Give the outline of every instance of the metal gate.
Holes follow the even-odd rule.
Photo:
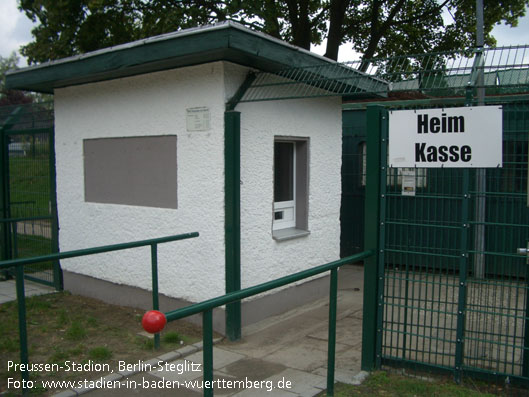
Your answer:
[[[388,135],[387,110],[380,109],[380,167],[379,188],[380,200],[378,278],[376,333],[376,363],[453,372],[457,379],[466,374],[524,380],[529,380],[529,319],[528,258],[517,254],[517,248],[525,248],[529,242],[528,169],[529,103],[503,104],[503,169],[417,169],[409,171],[415,175],[416,196],[403,196],[402,169],[387,168]]]
[[[53,110],[48,104],[32,104],[2,109],[5,122],[2,127],[0,163],[2,168],[1,193],[1,250],[2,260],[39,256],[58,252],[55,177],[54,141],[53,126]],[[25,278],[60,289],[62,284],[59,263],[56,261],[37,264],[25,267]]]
[[[342,112],[342,167],[341,171],[342,185],[341,210],[340,217],[341,232],[340,239],[340,254],[341,258],[362,252],[364,248],[364,240],[363,236],[364,224],[364,212],[358,209],[363,209],[365,204],[365,187],[366,183],[365,172],[366,146],[366,124],[365,111]]]

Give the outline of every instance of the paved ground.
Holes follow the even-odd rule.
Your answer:
[[[214,371],[215,395],[228,396],[314,396],[326,388],[328,313],[328,298],[243,329],[243,339],[237,342],[219,341],[214,348]],[[184,350],[172,352],[144,363],[144,370],[111,374],[104,381],[115,381],[113,388],[102,388],[90,391],[82,389],[60,393],[62,397],[73,396],[88,392],[90,397],[139,395],[144,396],[202,396],[202,352],[198,346],[186,346]],[[338,316],[336,354],[336,380],[351,383],[360,370],[363,281],[363,267],[348,266],[339,271]],[[155,366],[162,359],[164,364]]]
[[[0,304],[16,300],[16,282],[13,278],[12,280],[0,281]],[[25,280],[25,296],[28,297],[36,295],[48,294],[55,291],[55,289],[44,285]]]

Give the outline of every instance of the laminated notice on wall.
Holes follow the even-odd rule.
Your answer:
[[[187,115],[186,120],[187,132],[198,131],[205,131],[210,130],[210,112],[208,107],[197,107],[186,109]]]
[[[403,169],[401,173],[402,177],[402,195],[405,196],[415,196],[416,188],[416,174],[415,169]]]

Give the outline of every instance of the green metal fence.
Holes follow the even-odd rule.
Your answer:
[[[0,227],[2,228],[1,253],[3,260],[45,255],[58,251],[56,200],[55,191],[55,170],[53,120],[53,109],[51,104],[43,103],[0,108],[0,119],[4,119],[1,129],[1,163],[2,186]],[[58,260],[27,266],[24,270],[25,278],[61,289],[61,277]]]
[[[503,169],[414,169],[417,191],[415,196],[402,195],[402,170],[388,168],[387,159],[388,137],[386,108],[379,108],[377,115],[380,119],[380,164],[377,177],[380,188],[379,257],[377,267],[377,300],[379,308],[376,321],[376,366],[393,365],[450,372],[458,379],[465,375],[492,377],[512,381],[529,382],[529,292],[527,276],[527,258],[516,254],[517,248],[526,247],[529,240],[529,210],[527,204],[529,113],[529,102],[503,104]]]
[[[343,257],[361,252],[364,247],[364,213],[366,180],[365,176],[366,160],[366,123],[365,110],[342,112],[342,167],[341,171],[342,183],[342,189],[340,223],[341,227],[340,242],[340,255]]]

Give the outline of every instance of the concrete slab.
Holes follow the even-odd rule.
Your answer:
[[[281,349],[271,354],[264,357],[267,361],[282,363],[285,366],[303,371],[311,372],[318,368],[327,364],[327,352],[328,346],[327,341],[321,340],[316,340],[306,337],[301,337],[298,344],[293,344],[289,346],[285,346]],[[336,353],[339,354],[349,347],[337,344],[336,347]]]
[[[347,316],[337,320],[336,335],[336,341],[341,344],[348,345],[356,349],[361,344],[362,328],[362,320],[351,316]],[[322,324],[319,328],[315,329],[314,332],[309,333],[308,336],[315,339],[327,341],[328,337],[328,324]]]
[[[339,369],[335,369],[335,382],[339,382],[349,384],[353,384],[353,380],[357,373]],[[313,372],[314,374],[319,375],[325,377],[327,376],[327,368],[325,367],[321,367],[319,368]]]
[[[255,381],[263,380],[272,376],[278,374],[286,369],[285,365],[273,362],[251,358],[244,358],[226,366],[221,369],[222,372],[239,380],[249,379]]]
[[[233,363],[246,357],[246,356],[241,354],[230,351],[225,349],[214,347],[213,350],[213,369],[217,370],[228,365]],[[201,351],[188,356],[186,359],[195,363],[203,364],[203,352]]]
[[[13,278],[12,280],[0,281],[0,304],[16,300],[16,282]],[[24,283],[25,289],[25,296],[27,297],[52,293],[54,293],[55,289],[51,287],[40,284],[27,280],[26,279]]]
[[[326,388],[326,377],[290,368],[289,368],[284,371],[267,379],[272,382],[274,389],[278,389],[299,395],[306,396],[312,396],[317,394]]]
[[[356,350],[351,348],[340,352],[336,354],[335,367],[336,368],[341,370],[345,370],[356,374],[358,372],[361,370],[361,345],[360,349]]]

